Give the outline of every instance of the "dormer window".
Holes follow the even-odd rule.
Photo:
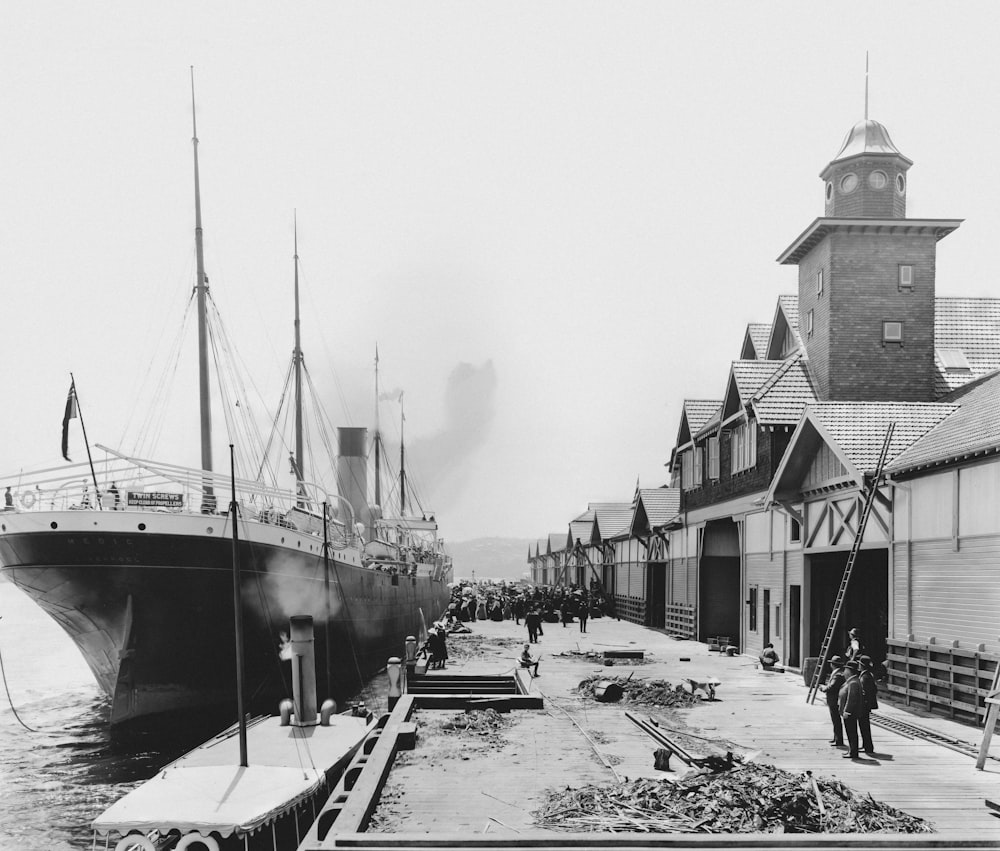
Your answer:
[[[887,343],[892,343],[903,344],[903,323],[898,321],[883,321],[883,345]]]
[[[898,290],[901,292],[912,292],[914,284],[914,268],[912,264],[900,264],[898,267]]]
[[[816,271],[816,292],[817,296],[822,296],[824,291],[824,270],[821,268]]]
[[[956,373],[971,372],[971,366],[964,352],[961,348],[938,348],[937,353],[938,358],[948,373]]]

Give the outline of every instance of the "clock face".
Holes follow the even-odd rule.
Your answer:
[[[869,183],[872,188],[878,190],[884,189],[888,181],[887,175],[881,171],[873,171],[869,176]]]
[[[857,188],[859,181],[858,176],[854,173],[848,173],[840,180],[840,189],[844,194],[848,194],[852,192]]]

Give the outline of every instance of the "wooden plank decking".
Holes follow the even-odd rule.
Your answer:
[[[589,622],[587,635],[580,635],[577,626],[546,625],[545,635],[533,651],[542,653],[539,679],[532,680],[531,691],[544,697],[544,708],[512,711],[513,726],[505,733],[507,743],[496,749],[484,748],[463,738],[432,736],[434,715],[453,717],[454,711],[422,709],[413,714],[418,726],[417,749],[399,755],[388,777],[379,809],[366,835],[369,843],[395,835],[469,836],[490,834],[530,845],[529,836],[556,838],[566,834],[544,833],[534,826],[532,813],[540,807],[549,788],[614,782],[622,777],[665,776],[653,767],[654,743],[624,717],[624,705],[585,701],[572,691],[581,680],[593,674],[628,675],[682,682],[687,678],[721,680],[716,699],[676,713],[639,709],[637,713],[658,717],[690,734],[729,742],[742,753],[758,752],[755,758],[790,771],[837,778],[857,790],[930,821],[937,832],[935,839],[1000,847],[1000,822],[984,801],[1000,798],[1000,762],[988,759],[985,772],[975,770],[975,759],[942,746],[873,727],[876,756],[852,762],[828,744],[831,723],[821,694],[814,706],[806,704],[806,687],[800,675],[757,671],[754,659],[709,652],[707,645],[674,639],[629,623],[600,618]],[[511,640],[523,640],[526,630],[509,622],[475,622],[475,634],[497,641],[495,659],[449,664],[448,674],[511,674]],[[880,714],[906,720],[978,746],[981,730],[944,719],[915,716],[903,708],[884,704]],[[565,651],[617,650],[645,650],[645,662],[632,666],[625,660],[607,668],[596,658],[553,655]]]

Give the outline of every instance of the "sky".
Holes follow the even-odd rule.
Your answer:
[[[174,2],[150,4],[9,1],[0,33],[0,302],[2,337],[0,475],[57,463],[68,376],[74,373],[90,442],[129,450],[140,437],[145,400],[161,383],[195,281],[190,69],[194,65],[206,263],[212,297],[259,397],[275,405],[292,349],[293,216],[297,219],[305,358],[325,409],[335,425],[373,425],[375,346],[385,395],[403,393],[408,464],[423,508],[435,512],[446,540],[490,536],[543,538],[597,501],[629,500],[635,488],[663,485],[684,398],[720,398],[748,322],[770,322],[778,295],[796,291],[796,270],[774,260],[824,210],[821,172],[864,111],[865,51],[870,51],[870,111],[909,159],[908,216],[966,219],[938,249],[937,288],[941,295],[999,296],[992,249],[1000,223],[1000,172],[993,149],[1000,134],[999,7],[994,3],[500,2]],[[185,355],[174,370],[169,401],[152,426],[165,461],[198,464],[195,362]],[[390,441],[398,439],[399,403],[389,400],[379,410]],[[216,413],[216,446],[225,446],[224,417]]]

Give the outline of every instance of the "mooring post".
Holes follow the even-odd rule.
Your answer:
[[[407,635],[405,641],[405,652],[406,672],[408,677],[413,674],[416,665],[417,649],[417,641],[416,637],[412,635]]]
[[[394,709],[396,705],[402,696],[403,689],[402,686],[402,662],[399,657],[389,657],[387,664],[388,686],[388,707],[390,711]]]

